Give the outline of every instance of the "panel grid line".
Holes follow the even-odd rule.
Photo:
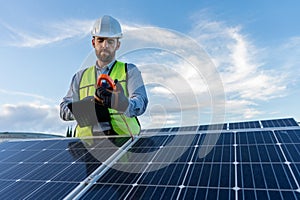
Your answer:
[[[240,188],[238,186],[238,171],[237,167],[238,163],[237,156],[237,141],[236,134],[238,133],[234,132],[233,131],[234,141],[234,145],[233,143],[234,149],[234,163],[233,161],[234,167],[234,175],[235,187],[233,188],[235,192],[235,200],[238,200],[238,191]]]
[[[269,152],[264,144],[263,148],[264,147],[267,153],[268,159],[269,160],[271,161],[271,158]],[[281,188],[280,187],[277,177],[275,177],[275,181],[276,181],[277,188]],[[275,169],[274,171],[274,167],[275,166],[271,165],[273,175],[274,174],[276,174]],[[280,191],[279,190],[281,198],[283,199],[282,192]],[[262,158],[261,160],[261,156],[259,153],[260,159],[260,163],[263,163],[261,162]],[[276,153],[278,156],[277,150]],[[269,197],[269,192],[268,195]],[[271,199],[270,196],[269,198]]]
[[[96,169],[87,177],[73,190],[63,199],[70,199],[75,200],[73,199],[78,199],[91,187],[108,169],[114,162],[117,159],[122,155],[123,149],[121,148],[127,148],[134,144],[137,140],[133,141],[133,143],[130,143],[128,139],[128,141],[122,145],[123,146],[119,148],[118,151],[114,152],[108,159],[104,161],[103,165],[101,165]]]
[[[190,160],[188,163],[188,167],[184,176],[182,183],[179,187],[180,189],[178,193],[177,200],[181,199],[180,198],[180,195],[182,191],[182,190],[185,186],[184,185],[185,182],[190,169],[191,165],[193,162],[192,162],[196,153],[197,148],[194,148],[194,150]],[[197,145],[201,137],[201,133],[200,132],[200,137],[198,138]]]
[[[261,162],[259,164],[262,174],[263,178],[263,180],[264,188],[268,188],[266,180],[267,180],[266,175],[265,175],[263,166]],[[267,194],[268,199],[272,199],[270,197],[269,191]],[[263,136],[263,143],[266,144],[265,138]],[[257,146],[255,146],[257,151],[258,153],[259,151],[259,150]],[[260,161],[261,161],[261,158],[259,153],[258,156]]]
[[[124,200],[126,200],[132,192],[134,188],[138,185],[139,185],[138,183],[141,179],[143,175],[148,169],[150,167],[150,163],[152,163],[152,162],[155,158],[156,156],[162,148],[160,148],[154,155],[151,160],[145,168],[134,184],[132,186],[128,193],[124,198]],[[170,137],[170,136],[169,134],[165,141],[162,145],[161,147],[163,147],[167,142]]]
[[[255,182],[252,180],[256,179],[254,177],[253,168],[251,164],[250,165],[251,175],[251,180],[254,186],[255,189]],[[247,152],[250,159],[249,158],[250,164],[252,161],[251,158],[250,149],[249,151],[249,146],[246,147],[248,148]],[[245,182],[244,178],[243,180],[244,176],[242,174],[241,172],[242,185],[243,183],[242,188],[245,188],[244,184]],[[246,144],[247,144],[251,143],[249,141],[249,139],[250,138],[246,137]],[[257,199],[257,195],[256,192],[254,193],[255,199]],[[241,163],[241,171],[243,171],[243,166]],[[239,142],[241,142],[240,140]]]
[[[290,173],[291,173],[295,183],[296,184],[298,189],[295,191],[299,192],[300,190],[299,184],[296,177],[295,176],[295,175],[290,165],[290,163],[287,158],[284,151],[281,146],[281,144],[276,135],[274,131],[273,130],[273,134],[276,140],[277,144],[278,145],[281,152],[285,160],[285,163],[288,167],[290,171]]]

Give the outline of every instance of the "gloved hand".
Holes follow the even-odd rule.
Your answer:
[[[99,102],[101,103],[106,107],[110,108],[111,106],[112,90],[112,88],[107,85],[102,85],[104,86],[101,86],[96,89],[95,96],[97,101],[101,101]]]
[[[112,108],[119,111],[124,112],[125,112],[129,104],[129,100],[128,99],[125,95],[123,88],[119,82],[117,82],[116,85],[116,89],[117,90],[113,91],[111,99],[111,108]]]
[[[106,107],[115,109],[116,110],[123,112],[126,111],[127,108],[129,104],[128,99],[125,95],[124,91],[120,83],[116,80],[115,79],[116,89],[114,90],[110,87],[105,87],[107,86],[103,85],[96,89],[95,96],[100,99],[101,103]]]

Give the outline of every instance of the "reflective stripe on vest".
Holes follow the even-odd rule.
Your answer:
[[[137,117],[130,118],[124,115],[113,109],[109,109],[111,120],[110,122],[111,126],[116,133],[120,135],[123,134],[139,134],[141,129]],[[95,86],[97,78],[96,75],[96,67],[92,66],[83,72],[79,87],[79,99],[81,100],[88,96],[93,96],[95,92]],[[112,68],[109,74],[113,80],[118,79],[118,80],[122,86],[126,96],[128,97],[127,82],[127,74],[126,72],[127,68],[126,64],[121,62],[117,61]],[[76,136],[81,137],[92,136],[92,126],[84,127],[80,128],[77,124],[76,131]]]
[[[97,67],[93,66],[88,68],[83,72],[79,86],[79,99],[81,100],[88,96],[94,96],[95,90],[95,86],[97,78],[96,68]]]

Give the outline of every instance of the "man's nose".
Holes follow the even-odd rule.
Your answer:
[[[106,40],[104,40],[102,44],[103,49],[104,48],[107,48],[108,46],[108,41]]]

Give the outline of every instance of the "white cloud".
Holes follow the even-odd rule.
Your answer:
[[[8,96],[15,98],[16,96],[21,97],[23,98],[21,99],[27,98],[41,100],[49,102],[53,101],[52,102],[54,101],[50,99],[40,95],[36,94],[23,92],[17,91],[9,91],[4,89],[0,89],[0,94],[7,96],[5,97],[10,97]]]
[[[219,21],[209,21],[209,18],[203,17],[201,19],[195,18],[193,29],[189,32],[198,43],[198,45],[206,50],[215,64],[221,78],[227,98],[226,109],[228,116],[248,118],[255,118],[264,113],[254,106],[260,101],[268,101],[272,99],[285,96],[287,91],[288,78],[287,74],[266,67],[266,61],[260,55],[265,49],[256,46],[249,36],[243,33],[242,25],[230,26],[223,22]],[[210,69],[215,67],[206,63],[210,62],[204,57],[205,53],[195,54],[193,43],[192,43],[180,33],[168,32],[171,30],[156,30],[142,31],[142,28],[139,33],[132,34],[136,42],[129,40],[125,42],[125,47],[130,46],[129,49],[139,51],[141,46],[156,48],[165,53],[157,54],[150,52],[138,56],[141,60],[125,55],[130,62],[137,63],[142,70],[144,77],[152,83],[163,84],[158,87],[154,87],[149,90],[150,95],[155,95],[160,96],[160,100],[152,101],[163,106],[166,111],[173,112],[176,107],[178,112],[193,108],[198,116],[203,108],[206,112],[205,106],[214,106],[211,101],[217,98],[213,96],[220,93],[211,94],[212,90],[216,88],[223,89],[220,85],[215,86],[214,81],[217,76]],[[175,95],[178,101],[170,102],[171,94]],[[237,106],[232,106],[230,101],[234,98]],[[169,53],[179,56],[176,58],[170,58]],[[202,68],[194,68],[190,66],[200,66]],[[189,45],[189,50],[185,52],[184,51]],[[201,111],[195,110],[196,106]],[[164,38],[163,42],[158,38]],[[121,52],[126,55],[128,52]],[[181,35],[181,39],[177,38]]]
[[[299,69],[300,61],[300,47],[299,49],[300,43],[300,36],[296,37],[294,37],[286,39],[284,43],[278,46],[280,47],[274,48],[268,52],[273,59],[273,62],[283,67],[282,68],[281,73],[282,73],[289,77],[289,82],[292,87],[299,86],[300,78],[299,80],[300,68]]]
[[[213,21],[203,12],[196,16],[193,16],[194,24],[194,28],[191,33],[202,45],[209,54],[216,65],[222,78],[227,99],[226,102],[226,108],[227,116],[235,115],[239,112],[239,117],[243,116],[245,118],[255,118],[264,113],[256,108],[255,107],[256,103],[262,100],[267,101],[276,98],[285,96],[287,93],[287,86],[290,82],[288,74],[277,70],[283,67],[274,62],[268,63],[268,59],[273,60],[273,58],[260,56],[261,54],[265,55],[266,47],[257,47],[250,37],[243,32],[242,26],[238,25],[234,26],[226,24],[226,22],[218,21]],[[271,70],[269,64],[275,65]]]
[[[247,100],[238,98],[240,99],[237,99],[227,100],[226,103],[227,116],[230,118],[236,119],[240,119],[242,116],[242,119],[249,119],[254,118],[258,115],[263,114],[263,112],[257,109],[257,104],[252,101]]]
[[[139,27],[141,28],[132,29],[124,34],[125,35],[121,42],[122,44],[119,54],[122,61],[135,63],[143,73],[144,81],[147,86],[148,92],[150,98],[149,105],[149,109],[154,105],[159,105],[162,107],[161,112],[165,112],[171,115],[179,115],[191,123],[195,124],[199,123],[200,109],[205,106],[221,108],[223,106],[216,106],[220,101],[224,106],[224,94],[222,82],[214,65],[201,46],[192,38],[187,35],[170,30],[157,27]],[[215,109],[209,114],[223,116],[222,109]],[[159,112],[155,112],[157,118],[161,118]],[[167,124],[173,123],[173,120],[168,120]]]
[[[170,93],[166,88],[162,87],[153,87],[149,92],[152,94],[160,95],[160,96],[162,95],[167,97],[167,99],[170,95]]]
[[[25,131],[32,132],[49,133],[54,134],[65,135],[67,127],[72,125],[72,123],[65,123],[60,120],[59,115],[59,110],[58,106],[52,106],[44,104],[38,103],[21,103],[19,104],[5,104],[1,105],[0,110],[0,131],[21,131],[21,132]]]
[[[64,20],[60,22],[50,22],[39,24],[39,30],[34,33],[28,30],[22,30],[18,28],[8,25],[2,22],[2,26],[9,32],[10,37],[9,41],[5,41],[5,43],[12,46],[23,47],[37,47],[51,44],[52,43],[59,42],[68,39],[76,38],[80,38],[85,36],[89,33],[94,22],[91,20],[79,20],[72,19],[68,20]]]

